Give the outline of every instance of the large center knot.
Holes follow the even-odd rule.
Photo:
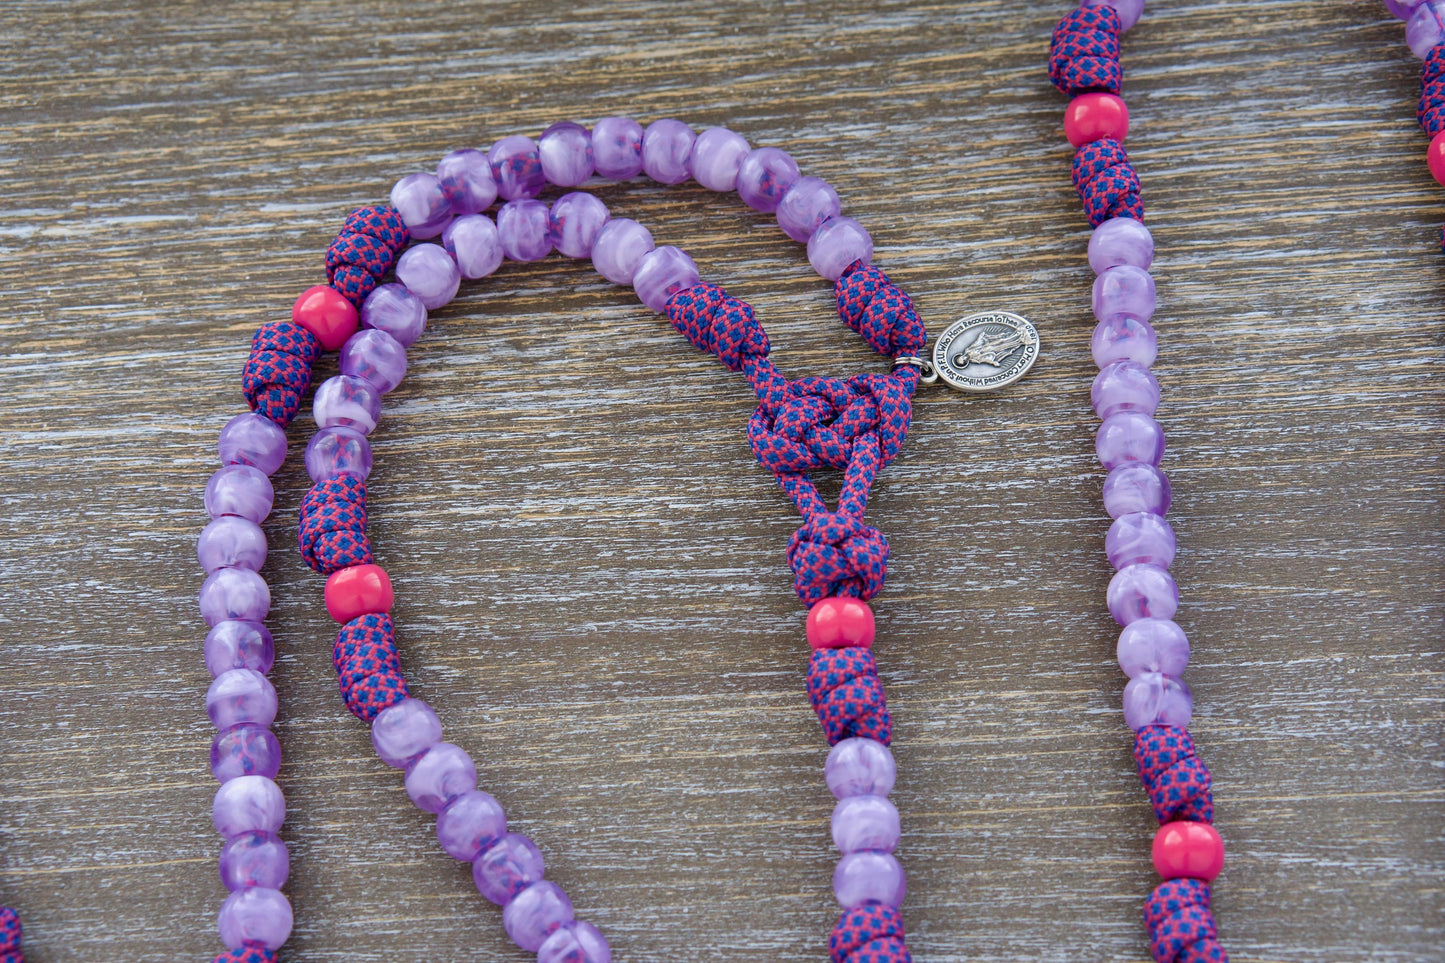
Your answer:
[[[787,559],[795,575],[795,591],[808,606],[828,596],[849,596],[867,600],[876,594],[883,585],[889,551],[887,541],[881,532],[858,517],[842,513],[822,512],[814,515],[792,535],[787,548]]]
[[[844,469],[854,460],[856,443],[863,437],[878,444],[879,467],[887,463],[899,452],[911,418],[911,396],[900,379],[881,375],[861,375],[847,380],[813,377],[788,382],[783,400],[777,404],[760,404],[749,421],[748,434],[752,450],[760,464],[777,474],[799,474],[825,466]]]

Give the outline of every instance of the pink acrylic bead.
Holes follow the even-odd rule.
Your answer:
[[[1157,832],[1152,845],[1152,860],[1157,871],[1163,879],[1193,878],[1211,882],[1222,872],[1224,861],[1224,847],[1221,837],[1211,824],[1201,822],[1177,821],[1163,824]]]
[[[875,637],[875,619],[870,607],[860,599],[849,597],[829,597],[821,600],[810,608],[806,622],[807,638],[812,649],[851,647],[870,647]]]
[[[328,577],[324,592],[325,604],[329,615],[337,622],[343,624],[361,615],[389,612],[394,600],[392,585],[386,572],[379,566],[372,564],[363,564],[337,570]]]
[[[1128,110],[1123,99],[1113,94],[1098,92],[1089,92],[1075,97],[1066,108],[1064,116],[1064,129],[1067,138],[1074,148],[1105,138],[1121,141],[1126,138],[1129,126]]]
[[[316,285],[303,292],[294,302],[292,310],[292,321],[315,335],[326,351],[337,351],[358,328],[359,320],[357,309],[336,290],[328,285]]]

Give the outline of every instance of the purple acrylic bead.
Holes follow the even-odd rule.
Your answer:
[[[871,262],[873,247],[871,236],[855,219],[840,216],[832,218],[820,225],[807,242],[808,259],[817,274],[830,281],[837,281],[852,262],[860,261],[865,265]]]
[[[502,262],[504,254],[500,237],[496,224],[487,215],[477,214],[456,218],[442,234],[442,246],[455,261],[462,276],[473,281],[488,276],[495,272]]]
[[[1134,564],[1120,569],[1110,581],[1106,595],[1108,609],[1119,625],[1126,626],[1142,618],[1172,619],[1178,608],[1179,594],[1175,581],[1166,569],[1150,564]]]
[[[381,397],[377,389],[368,381],[351,373],[344,373],[328,379],[318,386],[313,398],[313,416],[319,428],[339,427],[348,428],[365,435],[373,431],[381,415]],[[352,336],[342,348],[343,353],[357,338],[391,338],[383,332],[369,330]]]
[[[537,963],[611,963],[610,948],[600,931],[590,924],[582,921],[575,921],[558,928],[538,949]]]
[[[824,770],[825,782],[837,800],[862,795],[888,796],[896,780],[896,764],[888,747],[873,739],[850,737],[837,742],[829,752]]]
[[[448,803],[438,815],[436,833],[443,850],[456,859],[471,862],[483,851],[505,835],[507,822],[504,810],[498,801],[488,793],[472,790],[461,794]]]
[[[636,221],[625,218],[616,218],[608,221],[599,233],[593,245],[592,260],[594,268],[604,277],[616,284],[632,284],[636,268],[644,256],[654,250],[654,242],[649,231]]]
[[[207,668],[214,677],[232,668],[252,669],[264,674],[270,670],[274,661],[274,643],[272,635],[261,622],[226,620],[218,623],[208,632],[204,645],[204,657]]]
[[[232,892],[251,887],[279,889],[289,877],[289,851],[279,837],[272,833],[257,832],[241,834],[227,841],[220,852],[219,873],[224,885]]]
[[[776,217],[780,227],[793,240],[803,243],[807,243],[819,226],[840,214],[841,206],[837,193],[827,182],[815,177],[800,177],[782,196],[776,208]]]
[[[529,138],[523,135],[513,135],[497,141],[487,153],[500,196],[504,201],[536,197],[544,188],[546,181],[537,145]]]
[[[855,795],[840,800],[835,807],[831,819],[831,834],[836,847],[843,854],[864,851],[892,853],[900,839],[900,818],[896,808],[886,797],[874,795]]]
[[[1128,217],[1115,217],[1104,221],[1095,228],[1088,243],[1088,261],[1097,276],[1113,266],[1128,265],[1147,270],[1153,262],[1154,248],[1152,235],[1142,221]]]
[[[396,388],[404,378],[407,367],[406,347],[384,330],[366,329],[353,334],[340,350],[339,364],[342,374],[366,382],[377,394],[384,394]],[[379,418],[381,402],[377,397],[377,417]]]
[[[571,902],[562,889],[550,881],[543,880],[531,884],[519,892],[505,905],[502,915],[505,930],[514,943],[525,951],[536,952],[551,934],[563,925],[574,920],[574,912]]]
[[[1145,0],[1080,0],[1080,6],[1085,8],[1106,6],[1114,8],[1120,17],[1122,31],[1126,31],[1132,28],[1139,20],[1145,7]]]
[[[263,565],[267,552],[266,538],[261,528],[255,523],[238,516],[223,516],[213,520],[202,530],[197,543],[197,556],[204,571],[211,573],[223,567],[243,568],[258,572]]]
[[[258,943],[270,950],[278,949],[289,937],[293,924],[292,910],[286,897],[277,889],[261,887],[249,887],[232,893],[223,904],[218,917],[218,931],[222,942],[230,949],[236,950],[248,943]]]
[[[1166,514],[1172,502],[1171,486],[1166,475],[1154,466],[1135,462],[1122,465],[1109,473],[1103,485],[1103,502],[1106,510],[1113,519],[1134,512],[1151,512],[1161,516]]]
[[[242,833],[255,832],[276,832],[284,821],[286,806],[281,790],[270,778],[258,775],[246,775],[229,780],[220,786],[213,801],[213,824],[217,832],[228,839]]]
[[[597,122],[592,129],[592,145],[595,168],[598,175],[615,180],[623,180],[636,176],[643,169],[642,152],[643,129],[635,120],[623,117],[607,117]]]
[[[906,878],[901,864],[890,854],[875,852],[854,852],[843,856],[838,862],[833,878],[833,886],[836,899],[844,909],[852,909],[868,903],[879,903],[896,908],[900,906],[906,894]]]
[[[565,256],[577,258],[590,257],[596,240],[610,216],[607,206],[594,195],[584,192],[572,192],[562,196],[552,204],[549,214],[549,239],[552,245]]]
[[[764,213],[772,213],[776,211],[784,194],[800,177],[799,167],[790,155],[777,148],[765,147],[752,150],[741,161],[737,178],[737,188],[740,199],[751,208]]]
[[[563,121],[551,125],[538,139],[538,149],[544,176],[547,182],[564,187],[579,186],[590,178],[594,170],[594,165],[591,135],[586,128],[573,122]]]
[[[244,775],[259,775],[274,779],[279,771],[281,760],[281,747],[275,735],[265,726],[249,723],[243,723],[223,730],[214,738],[210,754],[210,765],[213,776],[222,783]]]
[[[405,347],[415,342],[423,331],[427,320],[427,310],[421,299],[401,284],[392,282],[378,286],[363,302],[360,312],[360,327],[385,331]]]
[[[513,261],[528,262],[544,259],[552,248],[549,232],[549,208],[545,203],[531,198],[508,201],[497,212],[497,225],[500,243],[505,256]]]
[[[241,464],[253,466],[268,475],[274,474],[284,461],[287,449],[285,430],[269,419],[255,412],[234,416],[221,430],[218,446],[218,454],[223,465]]]
[[[1131,564],[1146,563],[1168,568],[1175,557],[1176,539],[1171,527],[1160,515],[1148,512],[1137,512],[1124,515],[1114,521],[1106,536],[1106,553],[1112,565],[1117,569]]]
[[[1093,286],[1093,308],[1096,319],[1102,321],[1125,315],[1146,323],[1153,315],[1156,304],[1156,286],[1152,277],[1146,270],[1130,265],[1120,265],[1105,270],[1097,276]]]
[[[1091,344],[1092,355],[1096,365],[1102,368],[1119,361],[1133,361],[1145,367],[1152,365],[1157,356],[1157,334],[1149,323],[1124,315],[1118,315],[1097,324],[1093,333]]]
[[[476,214],[488,208],[497,197],[497,185],[487,158],[481,151],[468,148],[454,151],[444,156],[438,164],[436,176],[442,192],[448,202],[451,213],[458,215]]]
[[[248,569],[222,568],[214,571],[206,578],[199,593],[199,608],[208,626],[214,626],[224,620],[264,621],[269,611],[270,601],[269,586],[259,574]]]
[[[1445,41],[1445,0],[1426,0],[1417,6],[1406,21],[1406,41],[1412,52],[1423,61],[1432,49]]]
[[[473,863],[474,881],[479,892],[492,903],[503,906],[525,887],[543,878],[544,862],[540,851],[528,837],[515,833],[508,833],[484,851]]]
[[[415,698],[408,698],[383,710],[376,717],[371,726],[371,737],[374,750],[382,761],[393,768],[405,768],[413,760],[440,742],[442,730],[438,717],[428,704]]]
[[[437,236],[452,216],[452,208],[437,177],[432,174],[419,172],[402,177],[393,187],[390,194],[390,202],[402,219],[412,239],[425,239]]]
[[[1158,673],[1144,673],[1130,680],[1124,689],[1123,704],[1126,724],[1136,732],[1145,726],[1157,724],[1186,729],[1192,716],[1192,694],[1188,686],[1180,679]]]
[[[1091,389],[1091,399],[1095,412],[1102,419],[1123,411],[1133,411],[1152,416],[1157,409],[1160,397],[1160,389],[1156,378],[1148,368],[1133,361],[1118,361],[1102,368]]]
[[[405,780],[406,791],[415,804],[423,810],[434,813],[440,812],[453,798],[476,788],[477,771],[474,762],[466,752],[454,744],[439,742],[407,765]]]
[[[250,465],[234,464],[223,466],[211,475],[205,488],[204,505],[209,517],[238,516],[259,524],[269,516],[274,502],[274,489],[266,473]]]
[[[1384,0],[1385,5],[1390,13],[1398,19],[1403,20],[1407,20],[1411,14],[1424,0]]]
[[[1177,677],[1182,675],[1188,663],[1190,648],[1185,632],[1173,621],[1159,618],[1144,618],[1132,622],[1123,628],[1118,641],[1116,652],[1121,670],[1130,678],[1135,678],[1146,672],[1160,673]]]
[[[655,312],[664,313],[669,299],[677,292],[695,286],[699,280],[699,272],[691,257],[677,247],[663,246],[647,254],[641,259],[634,273],[633,286],[640,300]]]
[[[1096,452],[1102,466],[1111,470],[1122,464],[1130,462],[1140,462],[1158,466],[1165,449],[1165,440],[1162,428],[1151,416],[1125,410],[1104,420],[1096,434]]]
[[[277,709],[277,695],[271,683],[262,673],[253,669],[239,668],[225,671],[218,675],[209,686],[205,701],[207,715],[216,728],[223,730],[242,724],[252,724],[268,728],[274,720]]]
[[[308,443],[305,453],[306,470],[314,483],[338,477],[343,474],[352,474],[364,480],[368,477],[372,467],[372,456],[369,443],[361,433],[348,428],[338,427],[320,429]]]
[[[704,188],[715,191],[730,191],[736,189],[738,173],[742,161],[751,148],[744,136],[722,127],[712,127],[698,134],[693,144],[689,159],[689,169],[694,179]]]
[[[443,247],[436,244],[417,244],[402,253],[397,262],[395,272],[396,277],[407,289],[418,297],[427,309],[434,310],[447,304],[457,293],[461,279],[460,269]]]
[[[649,124],[643,133],[642,150],[643,170],[650,178],[664,184],[676,184],[687,180],[690,175],[689,158],[697,135],[685,122],[671,118],[663,118]]]

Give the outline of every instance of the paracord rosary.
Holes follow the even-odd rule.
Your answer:
[[[312,403],[319,430],[306,447],[305,464],[314,484],[301,503],[299,541],[306,563],[327,576],[324,604],[341,627],[332,652],[343,700],[352,713],[371,724],[373,745],[384,763],[405,770],[405,789],[419,808],[437,814],[437,837],[447,854],[470,863],[479,892],[500,907],[507,936],[543,963],[610,963],[607,941],[544,875],[543,858],[531,839],[508,831],[502,806],[476,787],[477,771],[466,751],[441,739],[441,722],[426,703],[411,697],[398,663],[389,577],[373,561],[366,530],[366,484],[382,396],[402,381],[408,347],[466,279],[490,276],[505,259],[536,262],[552,251],[588,258],[604,277],[628,285],[695,345],[746,376],[760,402],[746,428],[753,454],[777,479],[805,520],[786,546],[812,649],[805,688],[830,744],[824,779],[838,801],[830,825],[841,857],[832,883],[843,912],[828,940],[832,963],[901,963],[910,959],[899,909],[907,887],[898,859],[899,814],[887,797],[895,781],[889,717],[873,654],[874,619],[866,603],[884,583],[888,549],[884,535],[863,521],[870,485],[901,448],[920,380],[987,389],[1021,377],[1039,351],[1033,326],[1009,314],[976,316],[957,323],[922,357],[927,335],[907,296],[871,264],[872,241],[823,180],[805,176],[781,149],[758,148],[724,127],[695,132],[673,118],[648,125],[612,116],[591,129],[559,122],[538,138],[506,137],[486,152],[459,149],[442,159],[435,174],[411,174],[395,185],[389,206],[354,210],[325,254],[328,282],[298,297],[290,320],[258,329],[242,381],[251,412],[229,420],[218,442],[222,465],[205,487],[209,523],[197,543],[206,578],[198,600],[206,622],[205,663],[215,677],[205,702],[213,724],[214,826],[224,838],[219,873],[230,892],[217,921],[227,950],[212,963],[271,963],[293,927],[290,904],[280,890],[288,875],[278,741],[269,727],[276,713],[267,585],[258,573],[268,550],[260,524],[272,510],[272,475],[286,458],[286,434],[322,352],[340,350],[340,374],[319,384]],[[1159,963],[1225,961],[1210,910],[1210,883],[1223,867],[1223,847],[1212,823],[1210,777],[1187,732],[1192,697],[1180,677],[1188,658],[1188,641],[1173,620],[1179,594],[1168,569],[1175,552],[1156,407],[1153,254],[1135,175],[1122,145],[1129,123],[1120,92],[1119,36],[1139,19],[1145,0],[1083,0],[1054,30],[1048,76],[1066,96],[1065,131],[1076,151],[1072,175],[1093,228],[1088,260],[1095,271],[1093,356],[1101,369],[1092,389],[1110,528],[1105,551],[1117,571],[1107,590],[1108,609],[1124,628],[1117,647],[1138,769],[1161,826],[1152,848],[1163,881],[1144,904],[1153,955]],[[645,174],[668,185],[692,178],[708,190],[732,191],[806,245],[812,267],[834,283],[842,321],[895,364],[889,374],[786,380],[768,360],[768,338],[749,305],[700,280],[693,260],[676,247],[655,247],[646,227],[610,214],[593,194],[566,193],[549,206],[536,199],[546,184],[575,188],[595,174],[617,180]],[[1431,132],[1438,135],[1445,103],[1445,1],[1387,2],[1416,36],[1431,31],[1425,73]],[[0,909],[0,963],[21,963],[19,918]],[[808,474],[826,466],[844,471],[837,511],[830,511]],[[1431,168],[1445,181],[1445,137],[1435,137]],[[483,213],[500,197],[495,222]]]

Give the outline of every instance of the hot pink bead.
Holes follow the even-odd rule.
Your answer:
[[[337,351],[358,328],[359,320],[356,308],[339,292],[327,285],[317,285],[306,290],[294,302],[292,310],[292,321],[315,335],[326,351]]]
[[[340,569],[329,576],[325,588],[325,604],[329,615],[336,621],[343,624],[361,615],[389,612],[394,600],[392,585],[385,571],[379,566],[372,564],[363,564]]]
[[[1079,95],[1070,102],[1064,114],[1064,128],[1067,139],[1075,148],[1105,138],[1121,141],[1126,138],[1129,125],[1128,110],[1122,98],[1110,93],[1091,92]]]
[[[829,597],[819,601],[809,610],[806,622],[807,637],[811,648],[870,647],[875,637],[875,619],[870,607],[860,599],[849,597]]]
[[[1427,165],[1433,177],[1441,184],[1445,186],[1445,131],[1441,131],[1433,137],[1427,152]]]
[[[1188,821],[1178,821],[1163,824],[1157,832],[1152,845],[1152,860],[1157,871],[1163,879],[1188,878],[1213,881],[1222,870],[1224,862],[1224,845],[1218,832],[1208,823]]]

